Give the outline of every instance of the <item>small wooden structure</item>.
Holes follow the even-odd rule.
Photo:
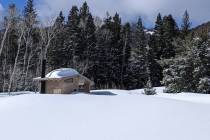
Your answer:
[[[70,68],[63,68],[61,69],[57,69],[47,74],[44,78],[39,77],[32,79],[35,81],[42,82],[40,81],[45,81],[45,89],[46,93],[51,94],[70,94],[74,92],[84,92],[89,93],[91,89],[91,88],[94,84],[95,83],[86,77],[80,74],[75,70]]]

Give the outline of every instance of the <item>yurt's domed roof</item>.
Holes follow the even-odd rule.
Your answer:
[[[79,75],[79,73],[75,70],[71,68],[63,68],[61,69],[57,69],[52,71],[46,75],[46,78],[58,78],[71,77]]]

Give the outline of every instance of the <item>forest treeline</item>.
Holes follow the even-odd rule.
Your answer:
[[[184,91],[193,92],[210,93],[210,55],[209,38],[208,33],[197,33],[191,30],[191,24],[189,15],[187,11],[184,14],[180,28],[171,14],[162,16],[159,12],[156,20],[154,28],[149,30],[144,27],[140,16],[135,23],[122,23],[119,13],[112,16],[107,13],[105,18],[93,17],[86,2],[80,7],[72,6],[67,17],[62,12],[58,13],[58,17],[54,20],[53,18],[45,19],[43,24],[39,19],[32,0],[28,0],[24,8],[23,12],[19,12],[14,4],[9,4],[6,16],[3,17],[1,22],[0,39],[1,46],[0,47],[0,91],[6,92],[15,91],[37,90],[38,86],[33,82],[33,78],[41,76],[41,69],[42,61],[46,59],[47,65],[46,72],[59,68],[71,67],[77,70],[95,82],[95,88],[110,88],[133,89],[143,88],[147,85],[156,86],[166,86],[166,92],[171,92],[175,93]]]

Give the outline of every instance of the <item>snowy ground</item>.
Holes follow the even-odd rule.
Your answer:
[[[163,88],[158,88],[159,95],[152,96],[141,95],[142,90],[125,91],[123,90],[107,90],[93,91],[93,95],[80,94],[68,95],[49,95],[27,94],[9,97],[0,97],[0,140],[210,140],[210,95],[194,94],[187,93],[172,95],[161,93]]]

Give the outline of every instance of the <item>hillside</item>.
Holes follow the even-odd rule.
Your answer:
[[[205,22],[207,23],[204,23],[192,29],[192,33],[193,32],[196,34],[200,35],[204,33],[205,34],[206,34],[210,32],[210,22]]]
[[[210,95],[191,94],[187,94],[170,95],[161,93],[162,88],[158,88],[159,95],[153,96],[146,96],[141,94],[142,90],[129,91],[121,90],[101,90],[92,92],[93,95],[82,94],[68,95],[49,95],[31,94],[0,98],[0,139],[5,140],[142,140],[209,140],[210,138],[210,114],[209,110],[210,106]]]

